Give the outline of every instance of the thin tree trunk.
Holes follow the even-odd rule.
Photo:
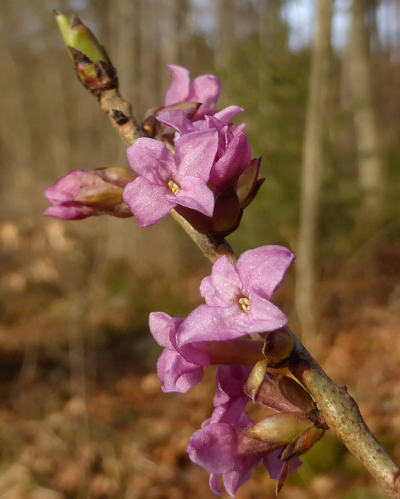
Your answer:
[[[349,69],[350,85],[354,110],[354,122],[359,168],[359,182],[364,195],[364,207],[370,212],[371,208],[375,210],[381,205],[383,189],[383,163],[380,152],[377,125],[373,107],[371,80],[369,64],[368,34],[365,22],[366,4],[365,0],[354,0],[352,7],[352,16],[349,41]]]
[[[236,29],[236,0],[218,0],[218,37],[219,35],[218,44],[215,53],[215,63],[218,68],[225,69],[229,66],[230,59],[234,44]]]
[[[305,141],[303,152],[303,157],[299,235],[297,253],[297,272],[296,305],[303,332],[303,337],[306,341],[314,335],[316,324],[316,307],[314,301],[316,274],[315,263],[315,256],[318,210],[318,200],[324,159],[323,148],[325,126],[324,125],[325,104],[329,82],[329,64],[331,48],[331,34],[332,0],[319,0],[317,4],[318,8],[313,48],[306,123]]]

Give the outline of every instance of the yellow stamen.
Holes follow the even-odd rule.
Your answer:
[[[239,305],[243,312],[247,313],[249,312],[251,303],[249,298],[247,297],[240,297],[238,300]]]
[[[181,189],[181,187],[176,183],[172,180],[169,180],[167,184],[168,187],[172,194],[177,195]]]

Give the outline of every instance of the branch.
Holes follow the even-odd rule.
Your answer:
[[[330,379],[292,332],[288,329],[294,344],[294,350],[288,361],[288,367],[291,372],[308,390],[314,399],[319,411],[330,427],[353,455],[357,457],[375,479],[390,498],[400,498],[400,470],[385,450],[377,441],[368,428],[361,415],[358,406],[345,387],[339,387]],[[131,105],[120,94],[117,86],[113,88],[100,88],[96,87],[95,92],[101,108],[109,117],[113,125],[127,144],[131,145],[138,137],[146,135],[133,114]],[[195,230],[188,221],[172,209],[171,215],[183,228],[208,259],[213,262],[221,256],[226,254],[233,262],[235,258],[231,246],[222,238],[211,237]],[[64,29],[68,30],[77,26],[76,19],[73,25]],[[62,17],[57,13],[60,20],[64,22]]]

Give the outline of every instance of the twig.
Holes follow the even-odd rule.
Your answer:
[[[118,89],[110,89],[102,91],[98,98],[101,109],[108,115],[112,124],[118,131],[121,136],[129,145],[133,144],[136,139],[145,135],[135,118],[132,112],[132,105],[120,96]]]

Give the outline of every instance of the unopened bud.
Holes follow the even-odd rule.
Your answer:
[[[297,439],[312,423],[302,413],[282,413],[270,416],[260,421],[245,432],[246,436],[267,442],[271,442],[283,445],[290,443]]]
[[[86,88],[96,95],[100,95],[103,90],[108,89],[114,89],[118,88],[118,81],[115,69],[111,63],[106,52],[91,31],[79,18],[76,14],[70,19],[55,10],[56,21],[65,44],[71,57],[74,62],[76,72],[79,78]]]
[[[135,177],[131,170],[123,168],[105,168],[93,171],[75,170],[70,172],[59,180],[52,186],[45,190],[45,196],[53,205],[45,211],[44,215],[65,219],[80,219],[95,215],[108,214],[121,218],[132,216],[128,207],[122,200],[123,187]]]
[[[265,342],[263,350],[264,355],[268,361],[268,364],[271,368],[276,366],[285,360],[289,358],[294,348],[294,344],[289,332],[283,329],[281,329],[267,334],[265,338]]]

